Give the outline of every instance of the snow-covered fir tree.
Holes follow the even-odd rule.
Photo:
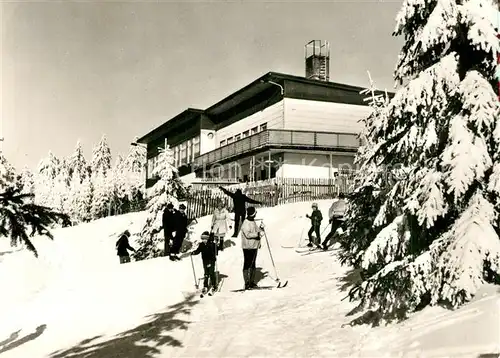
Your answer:
[[[109,174],[108,178],[108,182],[111,188],[111,199],[113,206],[114,212],[121,212],[121,207],[125,204],[127,200],[126,183],[126,172],[124,166],[124,160],[122,156],[118,155],[116,159],[112,169]]]
[[[392,172],[390,168],[379,166],[375,163],[369,161],[376,144],[372,134],[380,117],[386,114],[389,98],[387,94],[381,94],[376,88],[370,76],[370,89],[362,92],[368,93],[367,101],[372,109],[370,116],[363,120],[363,129],[360,134],[363,145],[359,149],[354,162],[359,168],[356,178],[356,189],[349,195],[348,208],[346,215],[346,226],[350,229],[341,235],[339,241],[341,245],[340,258],[341,263],[359,267],[362,257],[359,253],[367,249],[370,244],[370,240],[380,232],[381,228],[373,225],[375,218],[390,187],[387,183],[387,175]],[[357,238],[351,241],[350,237]]]
[[[368,307],[386,317],[403,315],[430,304],[444,304],[455,307],[469,300],[484,282],[499,282],[500,264],[499,212],[500,208],[500,134],[499,105],[495,83],[496,57],[499,47],[491,14],[497,14],[493,4],[485,0],[405,0],[396,20],[395,35],[403,35],[405,39],[394,77],[402,86],[388,105],[372,118],[371,149],[363,153],[363,165],[385,169],[390,174],[384,184],[371,170],[361,171],[359,192],[367,191],[365,197],[373,208],[367,210],[355,195],[349,206],[348,234],[354,243],[341,249],[341,256],[361,270],[361,280],[350,291],[351,299],[359,299],[362,307]],[[363,219],[351,219],[358,212],[363,212]],[[392,176],[399,172],[407,175]]]
[[[60,168],[60,161],[50,150],[48,156],[40,161],[37,172],[35,176],[35,202],[39,205],[55,208],[58,206],[58,199],[55,193],[55,179]]]
[[[92,181],[89,176],[83,179],[82,183],[78,183],[76,177],[73,177],[72,186],[72,202],[71,211],[72,219],[78,222],[87,222],[92,219],[91,210],[92,209],[93,193]]]
[[[176,196],[178,189],[178,181],[175,180],[177,170],[174,166],[174,157],[171,149],[167,146],[166,150],[162,151],[158,164],[151,174],[159,179],[148,192],[148,202],[147,206],[148,216],[142,230],[138,241],[139,247],[134,256],[136,260],[140,260],[162,256],[164,239],[162,228],[162,214],[168,203],[172,203],[175,207],[178,204]]]
[[[69,174],[70,180],[76,175],[79,179],[81,183],[85,177],[87,177],[91,174],[89,173],[90,169],[89,166],[85,158],[82,145],[80,141],[78,140],[74,151],[68,159]]]
[[[56,177],[54,179],[54,186],[53,191],[54,199],[54,208],[60,212],[66,213],[70,213],[70,197],[69,199],[70,191],[70,172],[69,167],[66,160],[62,159],[59,163],[59,168],[58,168]]]
[[[123,170],[125,177],[125,189],[128,200],[131,204],[133,206],[145,196],[145,176],[146,154],[145,149],[138,146],[131,145],[123,166]],[[134,142],[137,142],[138,137],[136,137]]]
[[[111,168],[111,161],[112,159],[110,147],[108,146],[107,139],[105,135],[103,135],[99,143],[93,148],[92,155],[92,159],[90,164],[92,175],[96,174],[100,172],[106,175]]]
[[[19,185],[22,194],[34,194],[35,192],[35,184],[34,175],[30,169],[26,166],[22,169],[22,170],[20,174],[20,181]]]
[[[100,171],[96,172],[98,173],[93,174],[93,178],[92,182],[93,192],[91,206],[91,216],[93,220],[98,219],[107,216],[109,211],[109,206],[111,201],[111,197],[112,191],[109,184],[108,175],[107,175]]]
[[[14,188],[16,185],[16,176],[15,171],[12,165],[8,161],[4,155],[2,151],[0,151],[0,192],[5,192],[6,190]]]
[[[92,183],[93,193],[91,207],[91,215],[94,220],[106,216],[109,212],[109,207],[112,197],[112,187],[108,178],[111,167],[111,152],[104,134],[100,141],[93,149],[93,156],[91,161]]]

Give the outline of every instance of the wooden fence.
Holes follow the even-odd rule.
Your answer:
[[[270,207],[283,204],[316,200],[335,198],[339,192],[347,193],[351,191],[354,180],[354,173],[342,174],[335,179],[295,179],[291,178],[279,179],[277,178],[269,180],[251,183],[246,183],[224,186],[224,188],[233,192],[237,189],[241,189],[244,194],[253,199],[263,203],[255,206],[260,207]],[[232,199],[218,188],[213,187],[202,189],[192,189],[186,199],[188,209],[190,214],[196,218],[211,214],[215,208],[218,200],[222,200],[228,210],[233,211],[233,206]]]

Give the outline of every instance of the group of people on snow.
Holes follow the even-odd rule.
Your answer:
[[[169,203],[166,207],[163,213],[162,220],[165,241],[164,242],[164,255],[169,256],[170,260],[175,261],[180,260],[179,254],[184,240],[189,232],[188,228],[194,220],[196,223],[196,219],[187,217],[185,204],[180,204],[178,209],[175,209],[173,204]]]
[[[321,233],[320,229],[323,218],[322,214],[318,207],[317,203],[312,203],[312,213],[305,216],[311,220],[311,226],[308,232],[309,243],[306,245],[309,247],[317,246],[325,251],[330,247],[329,242],[333,237],[336,232],[344,224],[344,216],[346,208],[346,202],[344,193],[339,193],[338,200],[333,202],[329,210],[329,222],[331,225],[330,233],[326,236],[325,240],[321,243]]]
[[[234,232],[232,237],[236,237],[241,233],[244,262],[243,273],[245,284],[245,289],[256,287],[255,278],[255,265],[258,247],[260,249],[260,234],[263,230],[263,226],[256,228],[254,219],[257,212],[253,206],[246,209],[246,203],[261,204],[263,203],[250,198],[242,193],[241,189],[237,189],[234,193],[222,187],[219,187],[225,194],[232,198],[234,211]],[[197,255],[201,253],[204,270],[204,277],[202,294],[212,292],[217,290],[219,281],[217,277],[217,259],[218,251],[223,251],[224,247],[224,239],[226,234],[232,227],[229,223],[230,218],[229,211],[225,208],[222,200],[219,200],[212,216],[211,227],[210,231],[204,231],[201,236],[201,242],[196,250],[194,250],[190,255]]]
[[[243,254],[243,268],[244,290],[258,287],[255,280],[257,253],[261,246],[261,239],[265,231],[263,221],[259,226],[255,219],[257,212],[254,206],[246,207],[246,203],[257,204],[263,204],[249,197],[242,193],[241,189],[237,189],[234,193],[222,187],[219,187],[225,194],[232,198],[234,211],[234,230],[233,237],[240,235]],[[232,229],[230,214],[223,201],[219,199],[212,216],[210,231],[204,231],[201,236],[201,241],[196,249],[190,255],[201,255],[204,271],[203,292],[216,291],[218,287],[217,268],[217,260],[218,252],[224,250],[225,235]],[[186,206],[182,203],[177,210],[170,202],[164,210],[162,219],[165,242],[165,256],[169,256],[171,261],[178,261],[180,250],[188,232],[188,226],[197,219],[189,219],[186,214]],[[346,207],[346,202],[344,193],[339,193],[338,200],[334,201],[329,210],[329,222],[331,226],[330,232],[322,243],[320,229],[323,217],[317,203],[312,203],[312,213],[305,216],[311,220],[311,226],[308,232],[309,243],[308,247],[318,246],[324,250],[329,248],[329,242],[333,237],[338,229],[342,226]],[[116,245],[120,263],[130,262],[130,258],[127,250],[136,251],[129,244],[130,231],[126,230],[121,236]]]

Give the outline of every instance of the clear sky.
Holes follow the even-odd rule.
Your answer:
[[[26,165],[34,168],[50,149],[56,156],[67,156],[72,153],[78,139],[82,141],[87,159],[91,157],[91,149],[105,133],[113,155],[126,152],[134,136],[141,136],[188,107],[206,108],[267,72],[272,71],[304,76],[304,45],[312,39],[329,40],[331,49],[330,81],[368,86],[367,69],[379,87],[393,89],[392,74],[403,39],[391,36],[395,24],[394,20],[402,1],[373,1],[270,2],[162,2],[112,1],[104,2],[2,2],[2,103],[0,136],[6,138],[1,145],[8,160],[19,169]]]

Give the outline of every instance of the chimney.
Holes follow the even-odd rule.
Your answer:
[[[324,81],[329,82],[329,73],[330,51],[329,43],[327,41],[319,40],[313,40],[305,45],[305,73],[306,78],[311,79]]]

